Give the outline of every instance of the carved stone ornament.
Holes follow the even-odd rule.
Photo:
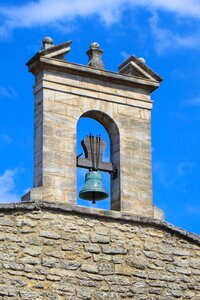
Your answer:
[[[94,42],[90,44],[90,49],[85,53],[88,55],[89,59],[88,66],[94,67],[95,68],[104,69],[104,65],[102,59],[102,55],[103,51],[100,47],[100,45],[96,42]]]

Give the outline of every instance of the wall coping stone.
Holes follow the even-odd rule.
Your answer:
[[[173,225],[167,222],[151,218],[143,217],[127,213],[121,212],[87,207],[72,205],[66,205],[59,203],[54,203],[43,201],[37,201],[33,202],[29,201],[30,202],[21,202],[5,204],[0,204],[0,217],[3,214],[9,213],[11,214],[20,211],[48,210],[56,212],[60,212],[64,214],[69,213],[86,216],[93,218],[103,218],[115,221],[123,221],[123,222],[146,226],[151,226],[155,228],[162,229],[166,231],[191,241],[199,245],[200,245],[200,235],[195,234],[181,228]]]

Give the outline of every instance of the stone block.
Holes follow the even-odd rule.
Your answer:
[[[91,235],[91,239],[92,243],[108,244],[110,242],[110,238],[107,236],[97,234],[93,233]]]
[[[119,254],[126,254],[127,252],[127,251],[124,247],[120,246],[116,246],[112,247],[114,246],[103,245],[102,248],[102,252],[106,254],[113,254],[111,255]]]
[[[85,250],[91,253],[96,253],[97,254],[101,252],[101,250],[99,246],[100,245],[90,244],[89,245],[85,245]]]
[[[81,270],[81,271],[89,273],[96,274],[99,272],[97,267],[96,264],[92,264],[84,263],[83,265],[82,263]]]
[[[81,263],[76,261],[70,261],[68,262],[64,261],[62,265],[63,268],[67,270],[77,270],[81,265]]]

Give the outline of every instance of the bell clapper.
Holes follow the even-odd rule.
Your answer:
[[[95,193],[93,191],[92,195],[93,193],[93,197],[92,204],[96,204],[95,197]]]

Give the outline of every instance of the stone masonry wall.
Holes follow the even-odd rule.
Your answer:
[[[115,212],[112,216],[101,216],[97,211],[84,208],[77,208],[73,211],[68,209],[53,208],[49,205],[38,206],[33,204],[19,204],[18,208],[11,206],[7,209],[5,205],[0,207],[0,299],[5,299],[70,300],[83,299],[108,300],[129,299],[146,300],[157,299],[161,300],[182,299],[200,300],[200,238],[183,231],[179,230],[159,221],[128,216],[120,217],[120,213]]]

